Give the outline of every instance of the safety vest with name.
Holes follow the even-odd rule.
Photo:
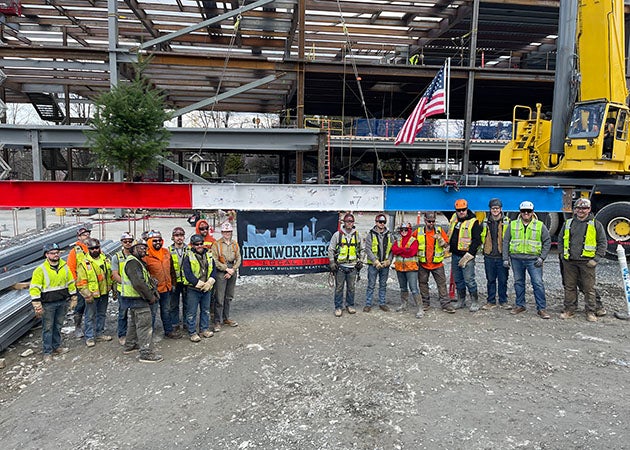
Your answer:
[[[91,256],[87,256],[78,261],[78,268],[81,267],[81,275],[85,274],[85,278],[77,279],[77,287],[82,288],[86,287],[91,293],[98,292],[102,295],[106,294],[109,290],[111,286],[111,266],[110,262],[102,252],[96,259],[92,258]]]
[[[187,248],[185,247],[182,248],[181,258],[182,260],[180,262],[180,257],[178,253],[177,248],[172,245],[168,247],[171,255],[173,266],[174,271],[176,274],[176,283],[183,283],[185,280],[185,278],[182,267],[182,262],[184,257],[187,253]]]
[[[201,279],[203,274],[201,272],[201,265],[198,259],[195,255],[195,251],[190,251],[187,256],[188,256],[191,268],[192,271],[196,278]],[[205,257],[208,262],[208,268],[206,276],[206,282],[210,277],[211,272],[212,274],[213,264],[212,253],[208,251],[205,252]],[[184,285],[191,285],[191,283],[184,277]]]
[[[122,296],[126,297],[135,298],[143,298],[136,290],[131,283],[129,278],[126,273],[125,268],[129,261],[133,260],[138,261],[142,268],[143,276],[144,280],[148,286],[152,285],[150,274],[142,261],[130,254],[125,260],[120,274],[122,280],[121,287],[121,292]]]
[[[357,232],[355,230],[348,241],[348,236],[344,233],[340,233],[339,242],[337,245],[337,253],[338,251],[337,262],[342,263],[353,262],[357,260],[357,251],[358,241],[359,241]]]
[[[377,234],[371,230],[370,235],[372,236],[371,247],[372,254],[378,259],[379,255],[378,254],[378,245],[379,243]],[[390,254],[392,248],[391,233],[387,232],[385,236],[386,242],[386,246],[385,251],[383,257],[387,259]],[[368,258],[367,263],[370,264],[374,264]]]
[[[439,263],[444,260],[445,252],[444,248],[443,248],[435,237],[440,235],[442,231],[442,227],[436,225],[434,233],[434,252],[433,256],[432,263]],[[427,263],[426,248],[426,239],[425,228],[421,227],[418,231],[417,237],[418,245],[418,258],[421,263]]]
[[[594,219],[588,220],[583,249],[581,256],[585,258],[595,258],[597,244],[596,237],[596,228]],[[572,218],[567,220],[565,227],[563,238],[563,256],[565,260],[569,260],[570,231],[570,227],[573,220]]]
[[[66,300],[68,296],[76,293],[75,283],[68,266],[63,260],[60,260],[57,269],[51,267],[47,259],[33,271],[29,292],[31,299],[35,301],[48,302]]]
[[[542,222],[535,219],[531,221],[526,228],[520,219],[510,222],[510,229],[511,237],[509,249],[509,254],[520,254],[540,256],[542,251]]]
[[[417,256],[410,258],[405,258],[400,255],[396,255],[394,259],[394,267],[396,271],[406,272],[411,271],[418,271],[418,260]],[[407,240],[406,248],[410,248],[416,239],[412,236]],[[400,247],[402,247],[402,239],[399,239],[396,244]]]
[[[462,221],[460,225],[457,245],[457,249],[461,251],[469,251],[472,241],[472,230],[474,225],[476,221],[475,217]],[[456,215],[454,214],[450,220],[448,236],[450,241],[450,239],[453,233],[458,222]]]

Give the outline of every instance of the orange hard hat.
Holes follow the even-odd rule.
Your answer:
[[[459,199],[455,201],[455,205],[454,205],[456,209],[463,209],[468,207],[468,204],[466,200],[464,199]]]

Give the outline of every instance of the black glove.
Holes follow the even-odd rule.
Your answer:
[[[535,262],[534,265],[534,266],[538,268],[538,267],[542,267],[543,265],[544,260],[540,257],[538,257]]]
[[[338,264],[334,262],[331,262],[329,265],[331,273],[332,272],[336,272],[338,269]]]
[[[363,262],[359,260],[359,261],[356,262],[355,267],[357,271],[360,271],[361,270],[363,266]]]

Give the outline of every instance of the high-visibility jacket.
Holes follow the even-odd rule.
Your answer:
[[[499,234],[497,238],[497,249],[499,254],[503,253],[502,252],[502,240],[509,225],[511,221],[505,214],[501,221],[499,222],[498,227]],[[489,255],[492,250],[492,243],[490,239],[486,243],[486,238],[488,234],[488,218],[486,217],[482,224],[481,240],[484,254]]]
[[[122,280],[121,287],[121,292],[122,296],[132,298],[142,298],[141,294],[134,288],[125,270],[125,266],[132,260],[136,260],[141,265],[143,273],[143,277],[147,285],[152,285],[151,277],[144,263],[139,259],[132,255],[129,255],[125,260],[120,275]]]
[[[195,251],[190,251],[187,256],[189,260],[191,269],[196,278],[202,279],[204,274],[201,273],[201,265],[198,259],[195,255]],[[206,282],[209,279],[213,269],[213,260],[211,251],[206,251],[204,256],[208,262],[208,267],[207,274],[205,274],[205,278]],[[192,285],[185,277],[184,282],[185,285]]]
[[[36,267],[32,275],[29,291],[30,296],[33,301],[52,302],[63,300],[67,300],[70,296],[76,294],[76,289],[74,279],[68,266],[63,260],[60,260],[56,269],[51,266],[47,259],[42,264]]]
[[[72,250],[68,253],[67,263],[70,270],[74,278],[76,279],[77,267],[81,260],[84,259],[88,253],[87,245],[77,240]]]
[[[406,272],[411,271],[418,271],[418,260],[417,255],[411,258],[405,258],[400,255],[394,255],[394,267],[396,271]],[[405,248],[410,248],[416,240],[413,236],[410,236],[406,244]],[[402,239],[399,239],[397,242],[398,247],[402,247]]]
[[[597,235],[595,223],[595,218],[588,220],[583,249],[581,256],[585,258],[594,258],[596,253],[597,243],[596,237]],[[573,219],[571,218],[566,221],[563,238],[563,255],[564,259],[569,260],[570,231],[570,229]]]
[[[421,263],[426,263],[427,261],[426,251],[427,247],[425,229],[426,228],[422,227],[417,230],[418,252],[418,258]],[[434,252],[433,257],[431,262],[435,263],[439,263],[443,261],[445,256],[445,249],[442,247],[437,239],[435,239],[434,246]],[[438,236],[442,234],[442,229],[440,226],[436,226],[434,232],[434,236]]]
[[[171,255],[173,267],[174,271],[176,275],[176,283],[184,283],[185,279],[182,266],[183,258],[186,256],[188,249],[184,246],[182,250],[181,260],[176,248],[173,244],[168,248]]]
[[[468,251],[470,248],[472,240],[472,230],[474,225],[476,221],[475,217],[462,221],[460,225],[457,245],[457,249],[461,251]],[[456,225],[458,221],[455,213],[450,220],[448,235],[449,239],[450,240]]]
[[[340,263],[355,262],[357,259],[357,248],[359,244],[359,238],[358,234],[355,230],[351,235],[350,239],[348,241],[348,236],[344,233],[340,233],[339,240],[337,247],[337,262]]]
[[[509,249],[509,254],[520,254],[540,256],[542,252],[542,224],[541,220],[533,219],[526,228],[520,218],[510,222],[510,231],[511,237]]]
[[[111,288],[112,284],[111,268],[111,264],[109,260],[102,252],[96,259],[89,255],[77,261],[77,275],[76,286],[83,294],[86,289],[93,295],[101,296],[107,294]]]
[[[371,243],[371,247],[372,254],[378,258],[379,242],[377,234],[371,230],[369,233],[372,238]],[[391,238],[391,233],[387,232],[383,238],[386,239],[385,246],[385,251],[383,256],[385,260],[389,257],[391,250],[393,244]],[[367,259],[367,264],[373,264],[371,260]]]

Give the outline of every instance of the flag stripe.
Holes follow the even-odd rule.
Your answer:
[[[427,117],[444,113],[446,108],[445,99],[444,74],[445,68],[443,67],[438,73],[429,86],[399,132],[396,138],[395,145],[402,143],[413,144],[415,137],[421,129]]]

